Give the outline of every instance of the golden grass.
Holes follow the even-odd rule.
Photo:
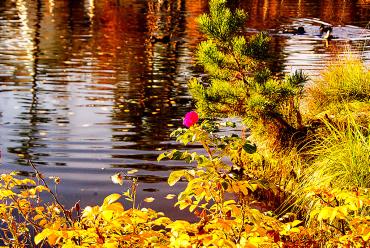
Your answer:
[[[361,60],[349,55],[349,56],[336,60],[324,70],[320,79],[319,79],[306,89],[306,93],[302,105],[306,109],[302,110],[305,114],[307,119],[312,119],[316,116],[324,113],[328,115],[339,114],[346,108],[350,108],[357,112],[370,113],[369,109],[370,97],[370,70],[365,66]]]

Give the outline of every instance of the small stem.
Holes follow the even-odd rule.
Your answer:
[[[331,207],[336,207],[332,205],[331,202],[327,201],[324,199],[323,199],[321,195],[315,195],[325,203]]]
[[[137,179],[135,178],[133,178],[132,183],[131,193],[131,197],[133,201],[133,209],[135,209],[136,201],[137,184]]]
[[[57,197],[54,193],[50,188],[44,179],[41,174],[33,163],[29,159],[28,163],[32,166],[36,173],[37,177],[41,180],[43,184],[49,191],[49,192],[58,206],[61,208],[67,222],[72,226],[73,224],[73,222],[69,215],[67,211],[64,207],[60,202]]]
[[[244,83],[245,86],[246,84],[245,75],[244,75],[242,66],[235,53],[232,47],[231,42],[230,42],[227,48],[228,52],[232,55],[237,65],[238,71],[241,74],[243,83]]]
[[[337,230],[343,234],[341,235],[345,235],[345,233],[343,229],[336,227],[336,226],[329,223],[326,223],[327,225],[332,227],[336,229]]]
[[[238,242],[240,241],[244,225],[245,225],[245,206],[243,202],[241,205],[242,210],[241,208],[242,214],[242,222],[240,228],[238,232],[237,241]]]
[[[134,194],[133,197],[133,207],[135,210],[136,198],[136,194]]]
[[[13,196],[11,196],[11,198],[15,204],[16,204],[18,209],[19,209],[20,213],[24,219],[28,222],[33,226],[40,229],[41,231],[42,229],[42,227],[28,218],[26,214],[22,209],[17,199]]]
[[[341,231],[343,235],[345,235],[345,231],[344,220],[340,220],[341,226]]]
[[[201,141],[201,143],[204,148],[209,156],[210,159],[212,159],[212,152],[209,146],[203,141]]]
[[[20,213],[24,219],[28,222],[33,226],[36,228],[38,228],[42,230],[42,227],[28,218],[26,214],[22,209],[17,199],[17,198],[12,195],[11,197],[10,195],[10,197],[15,204],[16,204],[17,208],[18,210],[19,208]],[[5,187],[7,188],[5,189],[12,190],[9,187],[8,183]]]

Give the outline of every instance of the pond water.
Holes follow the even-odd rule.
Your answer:
[[[16,171],[25,176],[33,176],[26,160],[32,160],[46,176],[59,176],[63,181],[58,187],[58,193],[62,201],[70,206],[80,199],[82,205],[98,204],[107,194],[126,190],[129,185],[127,181],[123,187],[111,183],[110,176],[117,172],[126,172],[136,168],[139,182],[138,199],[142,207],[151,207],[165,212],[171,217],[179,217],[179,212],[172,207],[175,201],[164,199],[167,194],[176,194],[184,185],[180,183],[170,188],[166,182],[170,171],[191,166],[175,161],[156,162],[157,155],[168,149],[179,148],[178,144],[169,138],[171,131],[181,125],[183,115],[194,107],[187,90],[187,82],[191,77],[200,75],[199,68],[195,67],[192,58],[194,50],[202,38],[197,28],[196,17],[208,9],[206,0],[0,0],[0,129],[1,173]],[[347,1],[343,0],[303,1],[251,0],[239,4],[235,1],[230,5],[243,8],[249,12],[248,33],[254,33],[260,30],[268,30],[272,37],[273,70],[279,74],[301,69],[314,78],[324,65],[344,49],[360,56],[369,64],[370,60],[369,30],[370,4],[369,0]],[[333,25],[336,38],[327,44],[318,35],[321,22]],[[282,26],[305,26],[307,33],[303,35],[280,34],[278,31]],[[150,36],[171,35],[171,43],[151,42]],[[143,198],[153,196],[156,200],[151,203],[143,202]]]

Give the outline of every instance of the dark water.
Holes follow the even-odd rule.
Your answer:
[[[179,214],[171,208],[175,201],[163,198],[170,193],[177,193],[183,185],[169,187],[166,182],[168,175],[172,170],[190,167],[174,160],[157,163],[156,158],[163,151],[179,147],[177,143],[169,138],[170,132],[181,125],[181,117],[193,107],[186,83],[191,77],[200,75],[194,66],[192,56],[196,46],[202,38],[197,29],[195,18],[207,9],[207,1],[189,0],[0,0],[0,128],[1,172],[19,171],[25,174],[32,171],[26,161],[30,158],[46,176],[56,175],[63,179],[57,190],[63,201],[70,205],[81,198],[82,205],[99,203],[108,193],[126,190],[128,183],[121,187],[111,183],[110,176],[117,172],[138,169],[136,175],[139,180],[138,198],[142,207],[152,207],[166,212],[173,217]],[[272,34],[272,52],[276,58],[272,68],[277,72],[290,72],[296,69],[303,69],[311,76],[317,75],[324,65],[344,49],[360,56],[369,64],[370,60],[369,29],[370,1],[300,1],[250,0],[239,4],[235,1],[230,5],[244,7],[250,14],[248,26],[250,33],[266,29]],[[321,23],[333,24],[336,39],[327,44],[318,35],[318,29]],[[279,34],[277,30],[284,25],[303,25],[308,34],[300,36]],[[168,45],[160,42],[151,43],[149,38],[152,34],[159,37],[170,33],[173,38]],[[157,199],[149,204],[141,200],[151,195]]]

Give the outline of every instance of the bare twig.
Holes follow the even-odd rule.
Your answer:
[[[35,171],[36,172],[36,176],[41,180],[43,184],[49,191],[49,192],[53,198],[56,204],[61,208],[67,222],[72,226],[73,224],[73,220],[72,220],[70,212],[66,210],[62,204],[60,202],[55,194],[50,188],[44,179],[42,175],[38,170],[35,165],[34,165],[32,161],[28,160],[29,163]]]

